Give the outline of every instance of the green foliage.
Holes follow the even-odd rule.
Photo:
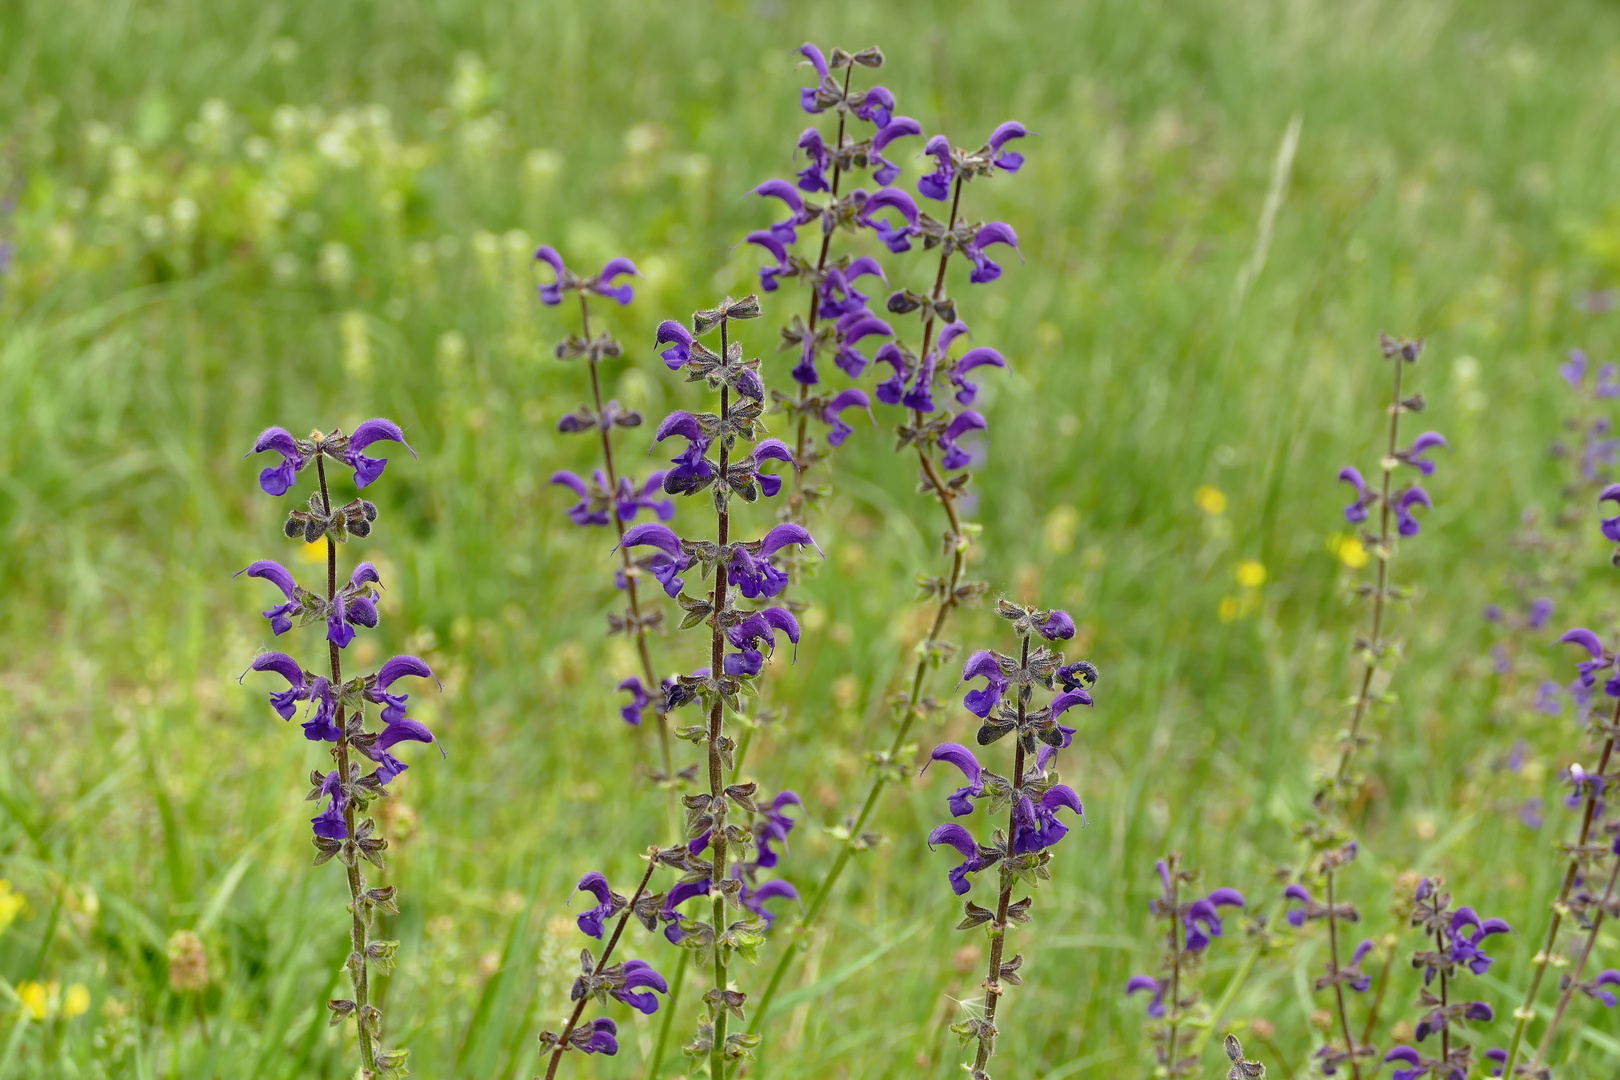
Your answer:
[[[580,268],[628,253],[646,274],[634,306],[606,314],[630,355],[605,367],[611,396],[650,413],[691,399],[652,356],[656,321],[750,289],[756,254],[731,246],[766,213],[742,192],[792,169],[799,41],[883,46],[901,110],[970,144],[1010,115],[1038,132],[1021,175],[975,184],[970,214],[1014,223],[1026,256],[973,307],[975,341],[1002,349],[1014,369],[980,398],[995,437],[979,488],[974,574],[1018,600],[1068,606],[1106,677],[1070,767],[1092,822],[1052,862],[1025,984],[997,1019],[1000,1071],[1055,1080],[1144,1071],[1140,1008],[1120,994],[1128,974],[1152,966],[1153,859],[1172,846],[1254,895],[1291,847],[1352,686],[1349,544],[1332,475],[1379,452],[1380,330],[1430,339],[1416,379],[1453,448],[1430,487],[1438,506],[1400,564],[1422,591],[1408,614],[1398,696],[1378,718],[1357,899],[1374,923],[1399,870],[1439,869],[1480,908],[1535,925],[1558,872],[1549,835],[1520,827],[1510,807],[1546,795],[1576,747],[1568,721],[1500,711],[1477,612],[1520,557],[1506,541],[1524,507],[1556,505],[1557,358],[1573,344],[1613,359],[1613,319],[1583,301],[1616,270],[1615,13],[1602,5],[1185,3],[787,4],[400,0],[385,4],[25,0],[0,7],[0,185],[19,194],[0,316],[0,867],[0,1076],[343,1077],[353,1057],[325,1022],[347,949],[339,875],[310,869],[303,782],[316,753],[235,678],[265,642],[256,585],[229,575],[260,556],[308,570],[242,454],[265,425],[326,428],[394,416],[421,456],[391,465],[387,529],[350,545],[383,570],[382,626],[357,655],[422,654],[446,684],[412,708],[442,736],[449,760],[419,754],[376,814],[404,902],[377,922],[399,953],[378,991],[417,1076],[530,1077],[537,1033],[562,1012],[580,941],[562,903],[586,869],[631,877],[663,797],[630,779],[652,733],[620,723],[610,687],[631,668],[622,638],[603,639],[610,542],[567,524],[551,471],[590,465],[591,449],[552,430],[585,391],[546,351],[560,328],[537,304],[529,254],[544,239]],[[825,867],[924,633],[913,575],[940,573],[939,521],[884,432],[861,431],[839,452],[804,645],[773,695],[789,718],[755,734],[749,771],[804,794],[818,827],[796,831],[787,877],[806,888]],[[888,795],[873,823],[888,840],[859,855],[754,1053],[770,1077],[955,1077],[956,1000],[977,1001],[982,958],[959,946],[943,860],[920,841],[944,811],[933,777]],[[1309,951],[1263,961],[1230,1016],[1268,1018],[1296,1067],[1310,1050]],[[1614,581],[1594,530],[1581,607],[1554,622],[1610,627]],[[568,1064],[593,1076],[639,1076],[659,1018],[623,1017],[619,1058]],[[1618,1045],[1589,1027],[1564,1077],[1612,1076]],[[975,728],[956,703],[922,720],[923,745]],[[1538,934],[1523,930],[1492,974],[1520,986]],[[174,933],[200,938],[207,969],[175,980]],[[1520,734],[1531,744],[1525,774],[1490,769]],[[1244,950],[1228,949],[1203,977],[1213,998]],[[954,641],[986,640],[983,611],[950,628]],[[743,335],[750,353],[782,364],[763,334]],[[800,300],[791,287],[765,301],[772,318]],[[1298,148],[1278,158],[1295,115]]]

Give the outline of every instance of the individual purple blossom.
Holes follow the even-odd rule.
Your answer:
[[[904,356],[897,344],[890,342],[881,347],[874,357],[874,365],[889,364],[894,374],[875,388],[877,399],[884,404],[893,405],[901,405],[905,389],[905,381],[910,372]]]
[[[992,134],[987,145],[992,154],[992,164],[1010,173],[1016,173],[1025,161],[1024,155],[1011,151],[1003,151],[1004,146],[1011,140],[1026,137],[1029,133],[1023,125],[1016,121],[1006,121],[997,127]]]
[[[948,872],[948,878],[955,894],[961,897],[971,890],[971,883],[967,881],[967,875],[985,869],[989,864],[979,856],[977,843],[966,829],[954,823],[947,823],[938,826],[928,835],[927,842],[931,849],[940,844],[947,844],[957,850],[964,858],[964,862]]]
[[[872,179],[879,185],[887,186],[900,174],[900,167],[883,157],[883,151],[898,138],[922,134],[921,125],[914,118],[903,116],[894,116],[873,137],[868,158],[869,163],[876,166]]]
[[[766,497],[773,497],[779,493],[782,485],[782,478],[778,475],[763,473],[761,469],[767,461],[776,461],[783,462],[791,466],[795,465],[792,453],[785,443],[778,439],[771,438],[759,442],[751,453],[755,479],[759,484],[762,494]]]
[[[956,399],[961,405],[970,405],[975,402],[979,387],[965,378],[967,373],[979,367],[988,366],[1005,369],[1007,364],[1001,353],[993,348],[979,347],[968,351],[961,356],[951,370],[950,382],[958,388]]]
[[[651,1015],[657,1012],[659,1002],[652,992],[637,992],[650,990],[662,994],[668,994],[668,987],[664,978],[645,961],[631,960],[623,964],[624,985],[610,990],[611,996],[645,1015]]]
[[[391,748],[403,741],[433,743],[437,741],[426,726],[406,716],[386,725],[383,731],[370,744],[356,744],[363,754],[379,766],[375,772],[380,783],[387,784],[409,767],[390,754]]]
[[[1600,399],[1608,399],[1620,396],[1620,365],[1613,363],[1605,363],[1599,370],[1594,391],[1596,397]]]
[[[806,43],[796,50],[806,58],[804,62],[808,62],[815,70],[819,78],[816,86],[800,88],[800,107],[807,113],[818,114],[825,110],[816,101],[818,91],[829,76],[829,70],[824,55],[818,47],[810,43]]]
[[[406,718],[406,703],[410,695],[389,693],[389,689],[397,680],[404,677],[433,678],[442,691],[442,685],[425,662],[415,656],[399,655],[390,659],[381,667],[373,680],[368,679],[364,695],[366,699],[385,706],[381,713],[381,719],[388,724],[396,723]]]
[[[931,173],[919,179],[917,186],[919,192],[926,197],[942,202],[948,198],[955,171],[951,146],[948,138],[943,135],[935,135],[928,140],[923,151],[925,155],[935,157],[936,169]]]
[[[1353,969],[1359,972],[1361,962],[1374,947],[1374,942],[1370,939],[1364,939],[1358,945],[1354,951],[1348,970]],[[1347,984],[1354,992],[1364,993],[1371,987],[1371,977],[1365,974],[1360,974]]]
[[[1403,451],[1397,452],[1396,458],[1405,464],[1419,469],[1424,477],[1432,476],[1436,468],[1436,463],[1422,456],[1428,451],[1437,447],[1443,448],[1448,446],[1447,441],[1439,433],[1430,431],[1419,435],[1410,447]]]
[[[1608,665],[1601,642],[1595,633],[1589,629],[1577,627],[1568,631],[1557,639],[1555,643],[1568,643],[1577,645],[1587,651],[1591,659],[1579,662],[1577,666],[1579,674],[1578,685],[1590,689],[1596,682],[1596,673]]]
[[[829,268],[825,277],[817,289],[818,311],[821,316],[835,318],[856,313],[871,315],[865,308],[870,297],[854,288],[854,282],[864,276],[874,276],[887,283],[886,275],[879,263],[869,256],[862,256],[843,268],[835,267]]]
[[[945,743],[935,748],[930,757],[929,765],[934,761],[943,761],[959,769],[967,781],[966,786],[957,789],[948,797],[947,802],[953,816],[960,817],[971,814],[974,808],[972,800],[984,794],[983,769],[973,752],[963,745],[955,743]]]
[[[1613,466],[1620,457],[1620,438],[1610,437],[1611,423],[1606,417],[1592,422],[1586,432],[1581,458],[1582,474],[1586,480],[1596,480],[1604,466]]]
[[[880,129],[885,127],[890,123],[896,102],[892,93],[881,85],[874,85],[864,92],[861,105],[855,110],[858,117]]]
[[[1000,222],[992,222],[981,227],[963,249],[976,268],[970,273],[970,282],[976,284],[991,283],[1001,277],[1002,267],[985,255],[985,249],[998,244],[1010,246],[1022,257],[1016,234],[1010,225]]]
[[[344,840],[349,835],[344,813],[346,798],[343,792],[340,773],[334,768],[323,780],[317,797],[330,799],[327,809],[311,819],[315,837],[333,840]]]
[[[788,576],[769,562],[769,558],[786,546],[811,546],[820,551],[810,533],[801,526],[793,523],[785,523],[772,528],[762,540],[758,556],[752,555],[742,544],[734,547],[731,561],[728,565],[728,573],[744,597],[751,599],[769,598],[778,595],[788,584]]]
[[[1347,522],[1357,524],[1366,520],[1368,516],[1368,509],[1377,499],[1376,493],[1370,493],[1360,472],[1352,466],[1345,466],[1338,475],[1338,481],[1350,483],[1356,492],[1356,500],[1344,508],[1344,515]]]
[[[798,178],[797,186],[800,190],[809,193],[830,191],[825,172],[831,162],[831,158],[818,129],[812,127],[805,129],[797,143],[798,149],[803,150],[809,163],[806,168],[797,173]]]
[[[580,1047],[583,1052],[589,1054],[599,1053],[608,1056],[614,1056],[618,1051],[618,1043],[616,1039],[617,1028],[613,1020],[606,1017],[599,1017],[592,1020],[589,1026],[590,1036]]]
[[[1600,527],[1602,535],[1612,542],[1620,543],[1620,516],[1602,519]],[[1600,496],[1600,503],[1611,501],[1620,503],[1620,484],[1611,484],[1604,489]]]
[[[643,718],[643,714],[651,699],[646,688],[639,677],[631,676],[622,681],[615,689],[628,690],[631,694],[631,701],[620,709],[624,721],[633,726],[639,726]]]
[[[299,598],[299,589],[290,572],[280,564],[271,560],[257,560],[239,574],[244,572],[248,576],[265,580],[276,586],[286,598],[286,602],[261,612],[270,623],[273,634],[279,636],[292,628],[292,615],[302,607],[302,602]]]
[[[1012,849],[1015,854],[1033,854],[1053,846],[1071,831],[1057,818],[1056,809],[1067,808],[1076,814],[1084,825],[1084,810],[1077,793],[1070,786],[1059,784],[1050,788],[1037,802],[1026,795],[1020,798],[1015,809]]]
[[[1602,1002],[1606,1007],[1613,1008],[1620,1002],[1615,993],[1602,988],[1609,986],[1620,987],[1620,971],[1611,968],[1603,971],[1594,979],[1580,984],[1580,989],[1587,995]]]
[[[1579,389],[1584,381],[1589,362],[1587,354],[1582,350],[1577,348],[1570,351],[1568,360],[1559,367],[1560,374],[1572,388]]]
[[[797,239],[797,228],[815,220],[816,214],[813,208],[808,208],[794,186],[785,180],[771,179],[752,190],[749,194],[778,199],[784,203],[791,213],[789,219],[771,224],[769,230],[783,245],[794,244]]]
[[[941,463],[946,470],[953,470],[966,467],[971,462],[971,455],[956,442],[959,438],[970,431],[987,429],[987,422],[981,414],[972,410],[965,410],[954,418],[938,439],[938,446],[944,451]]]
[[[624,899],[613,893],[605,876],[599,872],[594,871],[585,875],[576,886],[576,891],[584,891],[595,897],[599,904],[578,916],[576,921],[581,932],[600,941],[603,937],[605,920],[617,914],[624,907]]]
[[[650,546],[656,548],[669,558],[668,562],[653,568],[653,574],[670,598],[678,596],[684,583],[678,575],[691,565],[691,558],[683,551],[679,537],[669,527],[659,524],[648,523],[627,529],[621,542],[625,547]]]
[[[777,260],[776,266],[763,266],[758,271],[762,290],[766,292],[775,292],[779,286],[776,278],[793,270],[793,266],[783,242],[770,230],[757,230],[745,236],[745,242],[762,247]]]
[[[672,370],[678,370],[690,361],[690,351],[695,340],[681,323],[671,320],[667,320],[659,324],[656,334],[656,344],[672,346],[660,354],[666,365]]]
[[[764,907],[765,901],[773,899],[790,899],[798,902],[801,896],[793,885],[783,880],[771,880],[757,887],[750,887],[745,884],[740,891],[739,898],[744,908],[758,916],[765,922],[767,931],[774,923],[775,915]],[[740,874],[741,866],[735,868]]]
[[[1482,616],[1486,621],[1494,623],[1502,623],[1505,619],[1505,614],[1501,606],[1495,603],[1489,603],[1482,610]]]
[[[1420,531],[1420,525],[1411,512],[1411,506],[1421,505],[1432,510],[1433,504],[1425,490],[1421,487],[1413,486],[1404,491],[1395,502],[1395,509],[1398,521],[1398,533],[1404,537],[1416,536]]]
[[[1207,948],[1213,938],[1222,936],[1223,924],[1218,912],[1219,908],[1225,906],[1245,907],[1245,900],[1241,893],[1231,888],[1218,888],[1205,897],[1190,903],[1182,917],[1187,933],[1184,946],[1188,952],[1197,952]]]
[[[1128,997],[1142,990],[1151,994],[1147,1008],[1147,1015],[1154,1019],[1161,1019],[1166,1015],[1165,996],[1168,989],[1168,981],[1145,975],[1138,975],[1130,978],[1127,983],[1125,992]]]
[[[835,395],[822,409],[820,415],[821,420],[832,427],[827,436],[828,445],[836,447],[842,444],[855,429],[839,416],[845,410],[852,407],[865,408],[871,418],[870,400],[864,391],[851,387]]]
[[[803,810],[803,802],[797,794],[790,790],[783,790],[776,795],[770,805],[762,810],[761,819],[756,825],[756,837],[757,855],[753,865],[760,868],[770,869],[778,865],[780,857],[771,845],[779,842],[785,851],[787,847],[787,837],[797,823],[785,813],[785,806],[794,805]]]
[[[354,469],[357,488],[363,489],[381,476],[387,463],[387,459],[366,457],[361,451],[376,442],[389,441],[401,443],[415,457],[415,452],[406,441],[398,425],[388,420],[379,418],[362,422],[348,438],[347,445],[342,455],[342,460]]]
[[[971,655],[963,669],[962,682],[984,676],[987,685],[982,689],[969,692],[963,699],[964,706],[974,715],[985,720],[1005,694],[1008,684],[994,653],[987,651],[979,651]]]
[[[919,211],[915,203],[905,191],[891,187],[883,187],[866,199],[857,218],[858,224],[872,229],[892,253],[899,254],[911,250],[910,237],[918,234]],[[905,222],[898,227],[876,215],[885,210],[896,211]]]
[[[269,696],[271,705],[283,720],[291,720],[297,709],[297,702],[310,699],[313,678],[299,664],[286,654],[277,652],[269,652],[256,657],[249,670],[260,672],[267,671],[282,675],[290,685],[285,691],[272,691]]]
[[[1053,610],[1049,618],[1037,631],[1048,641],[1068,640],[1074,637],[1076,629],[1073,619],[1068,613],[1061,610]]]
[[[315,676],[310,685],[308,697],[312,708],[301,723],[306,739],[312,741],[338,742],[343,734],[334,722],[337,704],[330,680],[322,676]]]
[[[1488,936],[1501,933],[1511,933],[1511,927],[1506,921],[1499,918],[1481,919],[1471,908],[1464,906],[1454,911],[1450,924],[1451,949],[1450,958],[1454,963],[1465,966],[1476,976],[1485,974],[1493,963],[1493,958],[1486,954],[1480,944]],[[1473,930],[1471,934],[1464,934],[1465,929]]]
[[[584,479],[571,471],[561,470],[552,475],[549,480],[550,484],[564,486],[575,492],[580,501],[567,511],[571,520],[576,526],[606,526],[611,519],[608,510],[600,506],[593,506],[592,492]],[[601,470],[596,470],[594,476],[599,489],[606,486],[606,474]]]
[[[1562,782],[1569,784],[1571,789],[1570,793],[1565,799],[1566,808],[1573,810],[1578,809],[1589,799],[1598,800],[1601,807],[1601,799],[1607,787],[1608,777],[1604,775],[1596,775],[1586,772],[1582,766],[1577,763],[1573,763],[1559,775]]]
[[[1309,892],[1301,885],[1296,883],[1288,885],[1284,892],[1285,899],[1291,902],[1296,902],[1304,906],[1297,908],[1290,907],[1286,915],[1287,921],[1296,928],[1303,926],[1316,906],[1316,902]]]
[[[260,474],[260,486],[267,494],[278,497],[285,494],[296,482],[297,474],[310,463],[310,458],[301,453],[294,437],[282,427],[271,427],[264,431],[255,442],[252,453],[273,452],[281,454],[283,459],[280,465],[266,468]]]
[[[773,652],[776,633],[783,633],[796,648],[800,637],[799,625],[793,615],[785,608],[773,607],[749,615],[736,625],[726,629],[727,639],[740,652],[726,656],[724,661],[726,674],[756,676],[762,668],[765,655],[759,648],[762,644],[767,652]]]
[[[855,347],[859,341],[872,335],[893,336],[893,331],[888,323],[865,310],[847,313],[835,324],[840,338],[840,345],[834,361],[851,379],[859,377],[870,363],[869,359]]]
[[[1539,630],[1543,628],[1555,610],[1554,602],[1550,598],[1542,597],[1533,601],[1529,608],[1526,623],[1527,628],[1533,630]]]
[[[660,918],[667,923],[664,933],[667,940],[672,944],[679,944],[687,934],[680,928],[676,910],[680,905],[694,899],[708,896],[711,890],[711,882],[708,878],[693,882],[681,882],[671,888],[660,910]],[[693,855],[702,850],[707,844],[709,834],[705,833],[688,845],[689,849],[695,847]],[[699,839],[704,843],[697,847]]]
[[[1439,1060],[1421,1056],[1416,1049],[1406,1046],[1397,1046],[1389,1051],[1383,1059],[1385,1063],[1402,1062],[1408,1067],[1392,1069],[1391,1080],[1417,1080],[1426,1075],[1432,1076],[1435,1080],[1458,1080],[1458,1072]]]

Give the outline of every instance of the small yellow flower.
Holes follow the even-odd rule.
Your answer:
[[[1235,597],[1229,596],[1222,599],[1218,608],[1218,616],[1223,623],[1230,623],[1236,620],[1241,612],[1240,601]]]
[[[1355,537],[1348,536],[1336,539],[1336,554],[1343,564],[1351,569],[1359,569],[1365,566],[1370,560],[1370,555],[1360,540]]]
[[[91,1004],[91,995],[87,988],[81,983],[74,983],[68,989],[62,1001],[62,1016],[66,1019],[73,1019],[88,1012]]]
[[[1255,560],[1245,560],[1240,562],[1236,570],[1236,576],[1239,584],[1246,588],[1258,588],[1267,581],[1267,571],[1263,564]]]
[[[1224,513],[1228,504],[1227,496],[1219,489],[1210,485],[1199,486],[1195,493],[1195,502],[1200,509],[1209,515],[1220,515]]]
[[[0,879],[0,934],[4,933],[11,923],[22,913],[26,906],[26,901],[20,893],[14,891],[9,880]]]
[[[54,987],[49,987],[33,981],[27,981],[17,986],[17,993],[27,1014],[37,1022],[46,1019],[50,999],[54,994]]]
[[[315,543],[306,543],[300,550],[300,554],[304,561],[314,564],[325,564],[327,557],[326,545],[318,539]]]

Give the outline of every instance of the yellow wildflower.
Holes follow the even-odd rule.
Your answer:
[[[1236,570],[1236,576],[1239,584],[1246,588],[1258,588],[1267,581],[1267,570],[1263,564],[1255,560],[1242,560]]]
[[[74,983],[68,989],[63,999],[61,1008],[64,1019],[73,1019],[84,1014],[89,1011],[91,1000],[90,994],[86,986],[81,983]]]
[[[1219,489],[1210,485],[1199,486],[1195,493],[1195,502],[1200,509],[1209,515],[1219,515],[1224,513],[1228,504],[1227,496]]]

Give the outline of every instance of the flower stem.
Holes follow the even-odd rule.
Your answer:
[[[635,892],[622,912],[596,966],[598,971],[607,965],[637,904],[644,894],[657,862],[649,857],[647,868]],[[550,1058],[544,1080],[554,1080],[562,1057],[569,1046],[569,1040],[592,996],[587,994],[581,997],[565,1025],[557,1045]],[[649,856],[657,849],[649,850]]]
[[[681,820],[674,780],[672,752],[668,718],[661,706],[660,682],[653,666],[645,628],[642,623],[638,589],[638,578],[629,549],[622,544],[626,529],[615,504],[618,482],[610,428],[599,423],[604,469],[607,476],[611,504],[609,514],[621,543],[619,549],[625,578],[627,599],[635,628],[634,636],[648,695],[653,697],[667,799],[667,809],[671,838],[679,840]],[[593,354],[588,361],[593,401],[597,416],[601,416],[603,405],[597,361]],[[590,340],[589,308],[582,291],[579,295],[583,338]]]
[[[1017,876],[1008,868],[1014,855],[1017,815],[1024,784],[1024,750],[1023,739],[1029,687],[1020,684],[1017,711],[1018,723],[1014,730],[1015,746],[1012,799],[1009,814],[1006,858],[1002,864],[1001,883],[996,919],[992,927],[992,939],[987,976],[984,984],[986,995],[984,1026],[981,1030],[971,1076],[981,1076],[993,1051],[996,1032],[995,1023],[1000,996],[1003,992],[999,978],[1003,960],[1011,893]],[[1029,657],[1029,635],[1024,635],[1022,642],[1021,669],[1027,669]]]
[[[1449,1003],[1449,981],[1447,967],[1442,962],[1439,974],[1442,1023],[1441,1030],[1441,1061],[1449,1066],[1450,1046],[1449,1021],[1444,1011]],[[1437,952],[1443,960],[1445,953],[1444,931],[1436,927],[1435,936]]]
[[[1562,908],[1568,899],[1579,870],[1579,861],[1572,857],[1565,873],[1543,946],[1535,958],[1532,978],[1523,1003],[1515,1013],[1517,1021],[1502,1076],[1512,1077],[1519,1050],[1534,1012],[1534,1003],[1553,953],[1562,921]],[[1586,845],[1595,814],[1598,790],[1594,787],[1589,789],[1577,846]],[[1611,735],[1604,744],[1598,768],[1598,776],[1606,775],[1616,738]],[[1611,728],[1620,724],[1620,702],[1617,702]]]
[[[1356,1055],[1357,1046],[1352,1037],[1342,983],[1339,979],[1339,947],[1337,921],[1333,913],[1335,905],[1334,890],[1334,871],[1330,868],[1325,875],[1326,901],[1329,912],[1328,921],[1330,945],[1330,958],[1329,975],[1333,978],[1337,1016],[1344,1040],[1348,1060],[1354,1080],[1360,1080],[1360,1070]]]
[[[921,710],[923,692],[932,660],[952,610],[958,606],[956,591],[966,567],[966,539],[953,494],[924,448],[919,445],[916,452],[933,494],[948,518],[954,549],[948,585],[940,601],[926,639],[918,647],[919,654],[900,723],[887,754],[891,759],[901,751]],[[793,928],[794,939],[801,941],[820,915],[843,872],[855,854],[863,830],[890,780],[881,771],[875,778],[837,855]],[[747,1029],[750,1033],[758,1031],[798,951],[791,948],[782,953],[754,1010]],[[942,294],[947,255],[943,253],[934,291],[936,300]],[[924,351],[932,336],[932,309],[925,324]],[[954,225],[957,200],[953,198],[952,221]],[[961,182],[958,178],[956,195],[959,199]]]
[[[1180,1001],[1180,940],[1179,877],[1172,874],[1169,942],[1171,951],[1172,969],[1171,997],[1167,1045],[1166,1067],[1170,1077],[1176,1076],[1176,1051],[1179,1022],[1181,1018]]]
[[[691,954],[689,950],[680,949],[673,977],[670,983],[670,991],[666,998],[663,1017],[648,1065],[647,1080],[657,1080],[661,1073],[661,1065],[665,1055],[675,1016],[675,1004],[680,998]]]
[[[712,916],[715,937],[713,979],[717,998],[727,990],[727,964],[726,947],[719,939],[726,931],[726,901],[721,885],[725,878],[728,849],[723,816],[717,816],[711,840],[714,870]],[[708,774],[712,812],[723,811],[726,799],[721,744],[724,733],[724,698],[716,691],[709,718],[708,747]],[[711,677],[719,681],[723,674],[725,636],[722,618],[726,606],[728,578],[727,562],[722,557],[717,564],[712,600]],[[725,1043],[728,1013],[723,1000],[714,1000],[714,1033],[710,1053],[710,1080],[724,1080]],[[729,386],[722,385],[720,408],[720,448],[717,474],[722,492],[728,473],[729,447],[724,433],[729,415]],[[716,503],[717,523],[717,545],[723,550],[729,541],[729,503],[721,497]],[[728,357],[728,319],[721,317],[720,356]]]
[[[367,931],[361,900],[365,885],[359,869],[359,856],[355,849],[344,860],[351,901],[351,949],[358,961],[348,964],[355,995],[355,1018],[362,1065],[368,1077],[375,1069],[375,1050],[367,1024],[366,1014],[369,1004],[369,981],[366,955]],[[341,786],[347,790],[350,780],[350,756],[345,711],[340,703],[335,721],[340,733],[336,748],[336,754]],[[336,540],[327,533],[327,568],[328,604],[332,603],[337,595]],[[341,655],[338,645],[328,638],[332,692],[339,695],[342,684]],[[322,454],[316,453],[316,462],[323,512],[330,517],[331,501]],[[344,815],[347,834],[351,841],[356,834],[355,802],[344,790]]]
[[[1620,877],[1620,855],[1613,859],[1614,864],[1603,898],[1598,905],[1588,934],[1568,985],[1560,997],[1553,1016],[1537,1050],[1531,1069],[1532,1074],[1544,1062],[1565,1012],[1580,982],[1596,941],[1605,916],[1605,910],[1613,901],[1617,881]]]

